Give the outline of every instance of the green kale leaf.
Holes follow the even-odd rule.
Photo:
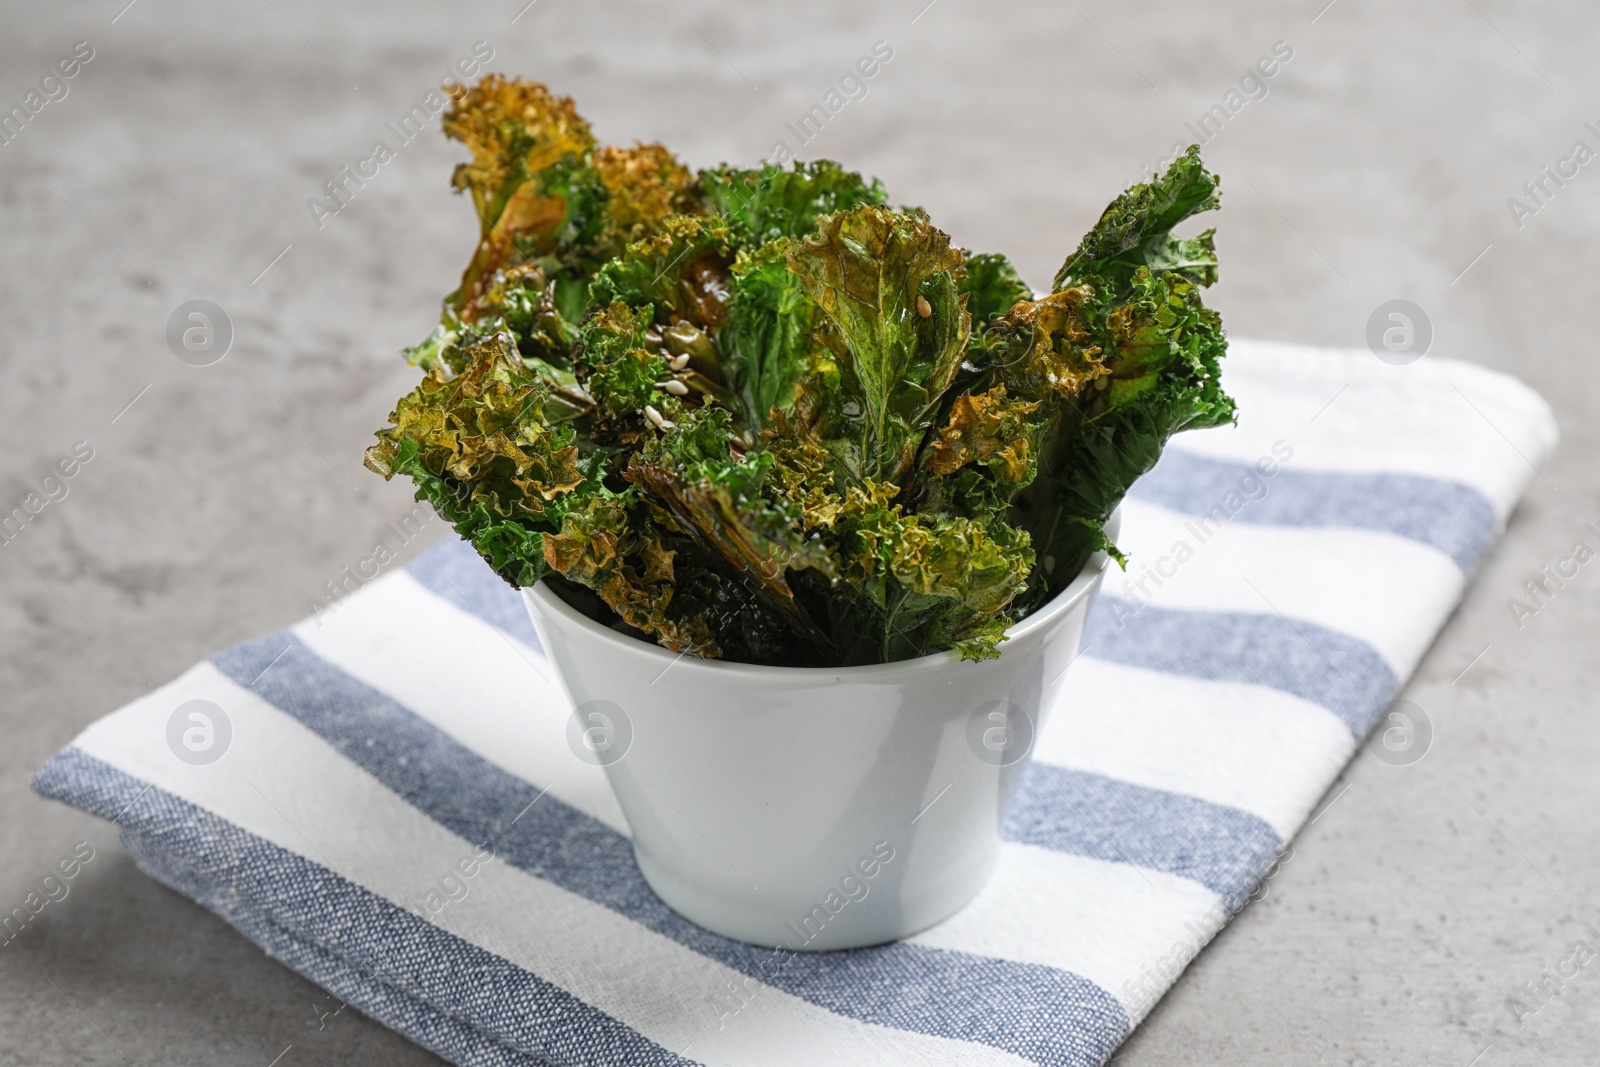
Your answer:
[[[788,264],[835,329],[825,337],[838,368],[842,395],[836,408],[835,451],[855,480],[903,481],[965,353],[970,330],[965,295],[958,290],[955,274],[964,258],[920,211],[899,211],[863,205],[847,212],[818,218],[818,232],[788,250]]]
[[[387,479],[399,474],[411,477],[418,487],[418,499],[426,499],[480,550],[500,574],[516,585],[530,584],[547,573],[541,542],[542,533],[557,528],[575,500],[599,487],[595,462],[582,456],[572,425],[552,422],[544,416],[552,395],[551,382],[526,368],[507,333],[478,337],[464,349],[463,372],[450,379],[431,372],[413,392],[402,398],[365,458],[366,466]]]
[[[886,193],[877,179],[865,183],[860,174],[847,171],[834,162],[825,160],[808,163],[797,161],[789,171],[774,163],[753,171],[725,166],[700,172],[700,183],[710,209],[723,218],[738,232],[742,245],[757,246],[782,237],[799,238],[815,231],[817,216],[846,211],[863,204],[881,206],[886,202]]]
[[[1040,452],[1037,476],[1013,501],[1012,520],[1029,532],[1040,561],[1039,579],[1017,607],[1030,611],[1073,578],[1093,550],[1110,548],[1103,525],[1134,481],[1154,466],[1167,440],[1180,430],[1221,425],[1234,419],[1234,404],[1220,386],[1220,364],[1227,347],[1219,316],[1203,304],[1199,289],[1217,278],[1210,231],[1184,242],[1170,232],[1190,215],[1219,206],[1218,180],[1201,163],[1193,146],[1162,175],[1119,196],[1059,272],[1055,293],[1003,316],[989,334],[995,367],[990,380],[1008,385],[1014,395],[1041,400],[1048,422]]]

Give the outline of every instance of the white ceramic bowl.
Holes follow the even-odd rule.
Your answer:
[[[567,604],[543,583],[523,591],[533,622],[575,706],[569,736],[592,761],[602,763],[631,828],[638,868],[660,898],[690,921],[735,940],[799,951],[861,947],[910,936],[953,914],[980,892],[997,862],[1001,824],[1067,666],[1076,655],[1089,608],[1108,560],[1098,553],[1069,586],[1037,612],[1011,627],[999,658],[971,664],[947,653],[887,664],[833,669],[758,666],[682,656],[606,628]]]

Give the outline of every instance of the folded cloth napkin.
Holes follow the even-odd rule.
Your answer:
[[[1113,570],[1004,830],[1004,856],[992,884],[963,912],[909,941],[849,952],[781,955],[717,937],[674,915],[650,892],[633,863],[627,827],[600,769],[578,759],[565,741],[569,706],[517,597],[454,538],[411,564],[326,603],[293,629],[227,651],[94,724],[36,774],[37,791],[118,822],[125,847],[152,876],[211,909],[273,955],[348,1003],[457,1064],[998,1065],[1101,1065],[1199,950],[1244,902],[1415,666],[1556,438],[1548,406],[1524,386],[1496,372],[1439,358],[1393,367],[1366,353],[1235,342],[1225,381],[1240,403],[1238,426],[1182,435],[1124,505],[1125,574]]]

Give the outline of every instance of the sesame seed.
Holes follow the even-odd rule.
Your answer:
[[[674,371],[683,371],[688,365],[691,357],[685,353],[669,360],[669,366]]]
[[[658,409],[650,405],[645,405],[644,412],[648,419],[658,428],[663,429],[667,428],[668,424]]]
[[[924,318],[929,318],[932,314],[932,309],[930,304],[925,297],[919,294],[917,298],[916,306],[919,315]]]
[[[689,392],[688,386],[681,381],[675,380],[670,380],[659,384],[670,394],[678,396],[686,396]]]

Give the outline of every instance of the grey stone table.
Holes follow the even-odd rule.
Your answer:
[[[423,1064],[435,1058],[351,1011],[318,1024],[319,992],[204,912],[137,873],[106,825],[30,795],[29,773],[87,723],[220,647],[285,625],[410,506],[405,491],[361,470],[360,450],[411,377],[396,350],[424,335],[469,253],[473,215],[445,186],[460,151],[431,130],[402,144],[386,130],[482,40],[498,68],[540,78],[576,97],[603,140],[662,139],[693,164],[767,157],[779,142],[881,175],[898,201],[920,204],[965,247],[1004,250],[1041,284],[1108,198],[1212,114],[1205,153],[1228,189],[1218,237],[1224,279],[1212,297],[1235,335],[1360,346],[1370,312],[1394,297],[1418,302],[1434,325],[1433,352],[1515,371],[1553,401],[1565,438],[1408,689],[1436,728],[1427,757],[1401,769],[1362,754],[1334,787],[1267,894],[1209,947],[1119,1055],[1123,1064],[1594,1063],[1600,968],[1556,982],[1535,1013],[1508,1006],[1600,918],[1594,693],[1600,573],[1587,567],[1534,616],[1514,620],[1507,602],[1600,516],[1595,353],[1600,162],[1546,180],[1579,140],[1600,148],[1600,83],[1591,56],[1600,16],[1592,4],[1465,0],[1176,3],[979,4],[973,0],[742,6],[697,0],[406,2],[340,10],[307,1],[94,0],[38,6],[10,0],[0,12],[0,110],[22,105],[80,40],[85,56],[0,150],[0,511],[10,511],[81,441],[93,456],[0,552],[0,912],[18,904],[80,841],[96,851],[70,890],[0,950],[0,1063]],[[207,368],[180,363],[163,336],[170,313],[191,298],[215,301],[233,321],[232,351]],[[802,145],[791,129],[878,40],[893,52],[876,76]],[[335,216],[306,205],[381,137],[397,150]],[[1242,76],[1280,40],[1293,55],[1230,99]]]

